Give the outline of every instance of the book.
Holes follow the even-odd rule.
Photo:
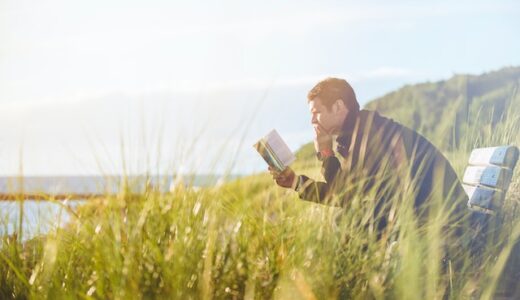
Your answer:
[[[253,146],[258,152],[266,162],[269,166],[280,172],[281,172],[288,166],[296,159],[294,155],[277,131],[273,129],[266,136],[262,138],[256,143]]]

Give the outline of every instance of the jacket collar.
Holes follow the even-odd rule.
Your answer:
[[[341,129],[336,140],[338,145],[338,149],[341,154],[346,154],[350,146],[350,143],[354,132],[356,121],[359,118],[361,111],[355,112],[349,112],[346,117],[341,127]]]

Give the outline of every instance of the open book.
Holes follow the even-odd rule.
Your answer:
[[[280,172],[281,172],[295,160],[295,157],[287,145],[280,136],[277,131],[273,129],[272,131],[268,133],[265,137],[261,138],[258,142],[254,144],[254,148],[259,152],[268,165]]]

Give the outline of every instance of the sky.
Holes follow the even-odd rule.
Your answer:
[[[245,174],[265,170],[265,164],[250,145],[275,127],[293,151],[313,139],[305,95],[317,81],[329,76],[343,77],[352,84],[361,104],[409,84],[447,79],[455,74],[477,74],[520,64],[520,4],[516,1],[214,1],[49,0],[44,1],[0,0],[0,175],[54,175],[159,172],[231,172]]]

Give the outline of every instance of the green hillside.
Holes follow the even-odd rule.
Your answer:
[[[0,299],[520,299],[520,219],[517,212],[520,199],[520,168],[517,167],[505,200],[496,214],[489,219],[491,226],[477,256],[462,241],[450,243],[451,229],[464,228],[462,222],[454,226],[445,213],[450,210],[443,198],[433,197],[428,202],[426,220],[419,219],[413,206],[414,190],[410,188],[412,182],[405,177],[375,178],[372,190],[348,189],[348,201],[344,207],[329,206],[302,201],[294,191],[278,187],[267,171],[209,187],[195,188],[179,182],[167,194],[147,184],[135,194],[133,183],[127,180],[117,195],[108,194],[94,197],[73,211],[64,202],[48,199],[71,213],[68,221],[61,218],[46,232],[24,242],[24,215],[14,221],[5,210],[0,213],[0,228],[15,229],[13,234],[0,236]],[[417,128],[438,145],[442,142],[449,147],[450,139],[441,139],[443,132],[459,132],[460,137],[449,152],[451,162],[462,168],[469,148],[478,145],[520,145],[520,113],[515,90],[520,69],[510,68],[479,76],[457,76],[446,81],[407,86],[366,105],[409,126]],[[296,162],[292,165],[296,173],[320,180],[320,162],[315,159],[311,143],[298,150]],[[379,236],[378,224],[382,220],[375,196],[383,184],[396,185],[395,195],[391,200],[388,222]],[[333,194],[331,203],[339,203],[344,194]],[[497,123],[505,112],[508,119]],[[488,117],[489,124],[479,123]],[[483,105],[479,118],[478,105]],[[42,213],[41,222],[48,222]]]
[[[517,93],[520,82],[520,67],[508,67],[499,70],[479,75],[456,75],[447,80],[408,85],[371,101],[365,105],[365,109],[374,110],[420,132],[438,147],[444,150],[451,150],[458,147],[462,137],[467,133],[468,128],[472,128],[478,123],[480,128],[484,128],[488,125],[493,127],[512,110],[520,111],[520,97]],[[312,154],[312,144],[306,144],[299,152],[300,157],[306,157]]]
[[[437,82],[408,85],[396,91],[383,96],[368,103],[365,108],[378,111],[383,115],[390,117],[409,127],[418,131],[427,137],[440,148],[451,149],[457,145],[468,128],[477,123],[494,125],[508,113],[508,108],[520,110],[520,97],[516,97],[516,92],[520,83],[520,67],[510,67],[476,76],[472,75],[456,75],[447,80]]]

